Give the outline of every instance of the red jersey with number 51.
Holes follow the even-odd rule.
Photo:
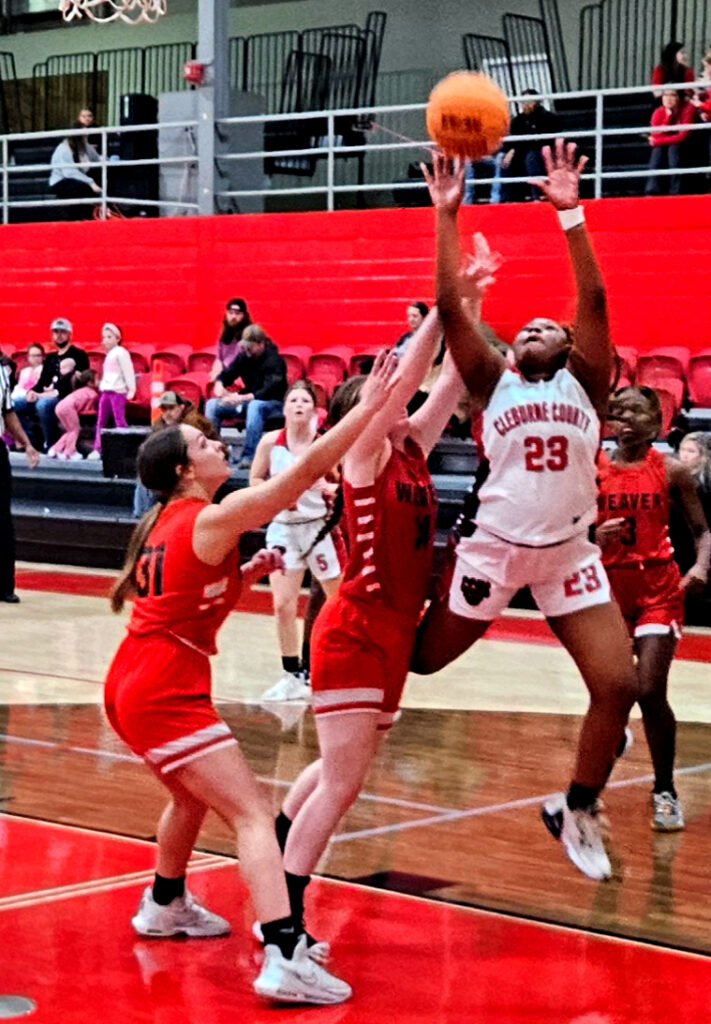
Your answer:
[[[668,532],[669,510],[669,487],[665,457],[654,448],[650,448],[643,461],[632,464],[621,464],[610,459],[605,452],[600,452],[598,460],[599,487],[598,506],[598,523],[617,518],[625,519],[619,536],[607,542],[602,549],[604,565],[608,567],[666,562],[673,558],[673,549]]]
[[[481,446],[489,471],[479,490],[479,504],[474,521],[490,533],[512,543],[536,547],[560,543],[586,531],[595,520],[597,495],[595,461],[600,439],[600,423],[594,408],[583,387],[568,369],[562,368],[550,380],[528,381],[518,371],[504,370],[481,417]]]
[[[136,565],[135,576],[136,594],[128,627],[130,633],[138,636],[171,635],[206,654],[216,654],[216,633],[239,598],[241,583],[238,547],[219,565],[211,566],[198,559],[193,550],[193,532],[197,516],[208,503],[198,498],[185,498],[169,502],[160,514],[144,545]]]

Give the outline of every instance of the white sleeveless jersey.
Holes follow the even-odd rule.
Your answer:
[[[597,493],[595,459],[600,439],[600,422],[585,389],[566,368],[559,370],[551,380],[531,382],[509,368],[504,371],[482,416],[483,456],[490,466],[479,491],[479,504],[475,518],[477,524],[496,536],[517,544],[539,547],[559,543],[585,531],[595,521]]]
[[[289,523],[299,523],[310,522],[325,517],[328,511],[325,501],[321,492],[315,488],[309,488],[301,494],[292,508],[283,510],[274,518],[274,522]],[[269,472],[270,478],[288,468],[296,461],[297,457],[288,449],[285,431],[281,431],[271,451]]]

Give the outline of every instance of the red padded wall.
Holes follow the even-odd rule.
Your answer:
[[[61,314],[75,323],[75,339],[82,344],[98,342],[101,323],[108,318],[121,323],[127,340],[164,346],[184,342],[198,348],[214,342],[226,299],[244,295],[254,316],[280,344],[307,344],[317,348],[332,344],[389,343],[404,330],[404,308],[409,300],[433,297],[433,212],[424,209],[278,215],[257,215],[6,226],[1,229],[3,249],[0,283],[0,340],[5,348],[23,348],[32,340],[47,340],[49,320]],[[586,203],[587,215],[607,281],[615,342],[646,349],[655,344],[682,343],[695,348],[711,344],[711,311],[707,275],[711,260],[711,196],[606,200]],[[573,308],[572,281],[566,261],[564,239],[547,204],[464,207],[460,223],[466,233],[481,229],[506,260],[484,309],[486,319],[508,341],[521,323],[535,314],[569,319]]]

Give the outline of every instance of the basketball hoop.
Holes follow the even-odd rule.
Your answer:
[[[167,12],[167,0],[60,0],[59,8],[65,21],[70,22],[72,19],[86,17],[98,23],[106,23],[119,20],[131,25],[135,25],[141,22],[153,23]]]

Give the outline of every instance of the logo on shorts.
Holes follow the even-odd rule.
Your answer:
[[[466,602],[473,607],[479,605],[482,601],[490,596],[491,590],[491,585],[489,581],[466,576],[463,576],[461,582],[461,592]]]

